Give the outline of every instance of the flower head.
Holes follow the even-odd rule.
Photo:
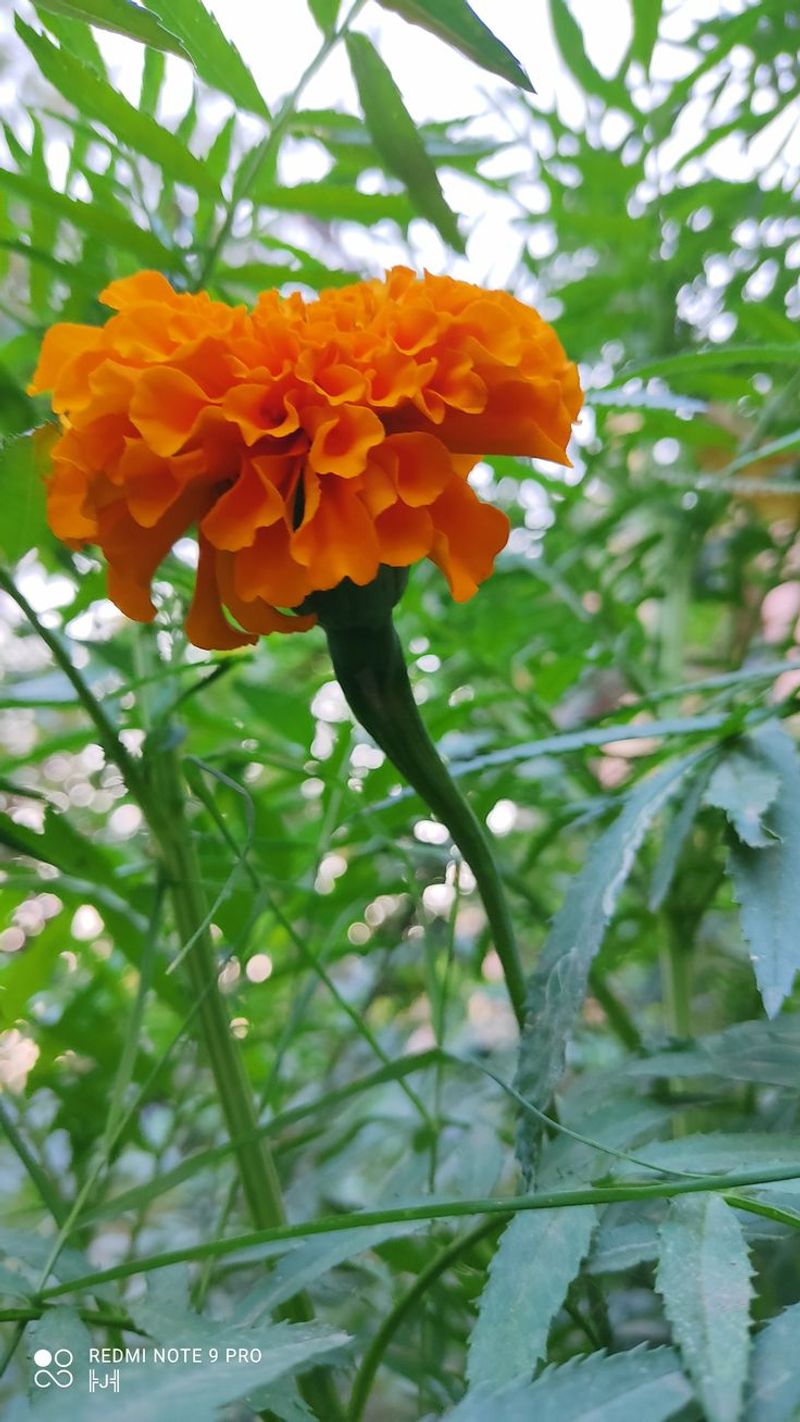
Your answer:
[[[477,498],[466,478],[483,454],[518,454],[567,463],[565,448],[582,399],[578,379],[552,328],[534,312],[507,294],[399,267],[379,279],[325,292],[314,302],[264,292],[252,311],[213,300],[206,294],[179,294],[161,274],[147,271],[113,282],[100,297],[116,313],[101,327],[58,323],[46,335],[30,392],[50,391],[62,432],[53,449],[47,513],[54,534],[72,544],[99,544],[108,563],[109,595],[124,613],[143,622],[154,617],[150,581],[172,545],[194,525],[198,531],[199,563],[186,634],[200,648],[233,648],[274,630],[305,630],[315,618],[293,613],[311,594],[334,588],[346,578],[363,587],[375,579],[381,565],[404,568],[428,556],[443,570],[455,600],[466,600],[489,574],[509,532],[505,515]]]

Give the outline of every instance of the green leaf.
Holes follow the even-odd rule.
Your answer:
[[[700,347],[678,355],[666,357],[627,367],[613,383],[619,385],[632,378],[642,379],[675,375],[694,374],[703,370],[737,366],[758,369],[776,364],[796,367],[800,361],[800,343],[773,343],[758,345],[741,345],[720,344],[716,347]]]
[[[699,811],[710,770],[707,764],[700,766],[685,789],[684,794],[665,831],[657,860],[653,871],[648,902],[651,911],[656,912],[660,909],[672,885],[679,861]]]
[[[139,101],[139,110],[154,117],[164,81],[166,69],[166,62],[163,52],[149,47],[145,50]]]
[[[31,210],[30,234],[32,246],[38,250],[51,252],[55,249],[58,230],[58,220],[47,210],[36,207]],[[29,268],[29,282],[31,305],[36,312],[45,318],[49,312],[49,300],[51,280],[46,264],[34,263]],[[37,181],[49,183],[49,176],[45,153],[45,140],[41,123],[34,117],[34,133],[31,151],[30,170],[31,176]]]
[[[92,70],[71,55],[56,47],[17,16],[14,26],[47,80],[81,113],[106,126],[127,145],[159,165],[167,176],[212,196],[218,196],[217,185],[202,162],[193,156],[176,135],[161,127],[153,118],[137,109]]]
[[[445,201],[435,168],[405,106],[400,92],[388,68],[367,37],[350,32],[346,37],[347,50],[367,126],[380,156],[387,169],[404,183],[418,211],[436,227],[446,242],[461,253],[465,249],[456,218]]]
[[[768,767],[779,779],[780,791],[770,811],[769,826],[774,836],[767,848],[752,848],[745,844],[734,845],[731,850],[730,867],[735,896],[740,906],[743,931],[748,943],[756,979],[768,1016],[774,1017],[791,989],[800,964],[800,938],[797,933],[797,886],[800,881],[800,762],[794,744],[778,722],[771,722],[752,733],[752,739]]]
[[[648,1219],[624,1220],[618,1223],[610,1211],[605,1211],[587,1264],[587,1272],[602,1275],[628,1271],[642,1263],[658,1259],[658,1238],[655,1223]]]
[[[585,94],[596,96],[608,104],[615,104],[625,108],[629,107],[628,96],[623,84],[608,80],[596,70],[587,55],[581,29],[571,12],[566,0],[549,0],[550,18],[558,47],[565,64]]]
[[[597,1219],[594,1207],[575,1208],[516,1214],[504,1232],[490,1266],[489,1277],[480,1300],[478,1316],[470,1340],[466,1374],[471,1388],[486,1386],[496,1389],[530,1375],[538,1361],[545,1356],[549,1329],[588,1250]]]
[[[43,26],[57,39],[61,48],[68,51],[103,78],[107,78],[107,70],[94,34],[90,26],[70,13],[65,14],[42,5],[36,5],[36,13]]]
[[[749,1340],[749,1311],[752,1292],[750,1263],[742,1228],[735,1213],[720,1197],[711,1194],[674,1199],[660,1232],[661,1244],[656,1283],[676,1340],[709,1422],[738,1422],[748,1366]]]
[[[337,22],[340,5],[340,0],[309,0],[309,8],[315,21],[324,34],[328,34],[334,30]]]
[[[332,1236],[316,1240],[312,1239],[289,1251],[277,1263],[267,1279],[252,1290],[237,1304],[237,1318],[252,1323],[265,1313],[271,1312],[288,1299],[293,1298],[328,1272],[391,1239],[403,1237],[419,1229],[420,1225],[397,1223],[389,1225],[357,1229],[341,1237]]]
[[[348,187],[328,185],[321,183],[304,183],[286,187],[266,183],[254,185],[250,195],[255,203],[280,211],[299,212],[327,221],[353,221],[369,227],[384,219],[394,220],[404,229],[416,214],[406,195],[392,194],[366,194]]]
[[[651,61],[658,35],[662,11],[662,0],[632,0],[633,10],[633,33],[630,57],[641,65],[645,72],[649,76]]]
[[[52,981],[54,969],[65,946],[64,929],[59,922],[51,922],[35,937],[25,951],[13,956],[0,972],[0,1024],[4,1030],[25,1015],[25,1010],[32,997],[46,987]]]
[[[510,1387],[500,1391],[483,1388],[471,1390],[460,1404],[446,1415],[447,1422],[556,1422],[630,1422],[640,1422],[643,1416],[650,1422],[664,1422],[684,1408],[691,1397],[691,1390],[681,1370],[677,1353],[671,1348],[638,1348],[611,1356],[599,1352],[582,1361],[572,1361],[562,1366],[548,1369],[531,1384]]]
[[[719,1033],[697,1039],[690,1048],[657,1053],[640,1061],[631,1062],[626,1069],[630,1075],[677,1077],[716,1075],[727,1081],[755,1082],[794,1089],[800,1077],[800,1016],[785,1015],[772,1022],[760,1020],[737,1024]]]
[[[220,1409],[279,1379],[287,1378],[344,1346],[348,1335],[315,1324],[297,1325],[281,1324],[256,1330],[234,1328],[188,1312],[174,1299],[166,1309],[167,1295],[162,1289],[163,1303],[149,1281],[148,1292],[152,1312],[141,1299],[130,1310],[145,1331],[165,1347],[200,1347],[204,1361],[162,1365],[148,1357],[144,1363],[121,1365],[120,1390],[114,1397],[113,1414],[122,1422],[174,1422],[175,1416],[190,1413],[195,1422],[219,1422]],[[73,1353],[76,1385],[69,1393],[69,1409],[65,1409],[64,1392],[54,1387],[36,1395],[32,1416],[45,1422],[106,1422],[110,1415],[106,1392],[87,1393],[89,1338],[73,1309],[57,1308],[49,1311],[29,1332],[29,1355],[39,1348],[56,1349],[67,1348]],[[253,1359],[245,1363],[238,1356],[239,1347],[254,1351]],[[226,1349],[235,1349],[235,1356],[226,1358]],[[211,1361],[211,1349],[217,1349],[216,1361]]]
[[[753,741],[746,740],[729,751],[719,760],[710,777],[704,793],[704,802],[723,811],[742,842],[752,848],[773,847],[776,843],[775,835],[766,832],[761,819],[774,802],[779,791],[781,782],[777,771],[759,754],[757,744]]]
[[[236,124],[236,115],[232,114],[223,124],[214,139],[203,161],[215,183],[219,185],[227,173],[230,162],[233,138]]]
[[[143,43],[155,49],[176,54],[186,59],[186,53],[178,39],[165,28],[150,10],[129,0],[37,0],[37,8],[119,34]]]
[[[234,100],[236,106],[269,120],[269,111],[252,75],[238,50],[225,35],[214,17],[199,0],[151,0],[150,9],[156,12],[167,28],[178,37],[200,78]]]
[[[517,1087],[527,1099],[544,1108],[563,1071],[567,1041],[587,991],[589,968],[603,940],[605,929],[650,823],[697,761],[697,754],[676,760],[638,785],[628,798],[620,815],[590,849],[584,869],[573,880],[563,905],[554,922],[529,985],[527,1020],[520,1046]],[[528,1164],[541,1131],[528,1117],[519,1129],[522,1159]]]
[[[0,167],[0,186],[22,201],[42,205],[90,236],[134,254],[147,264],[173,271],[180,265],[178,253],[171,251],[152,233],[136,226],[133,222],[121,217],[93,202],[78,201],[22,174],[12,172]]]
[[[36,547],[46,535],[45,492],[44,476],[48,463],[50,450],[58,432],[54,425],[46,425],[33,432],[17,436],[0,443],[0,503],[4,512],[0,528],[0,557],[9,563],[14,563],[32,548]]]
[[[427,30],[486,70],[525,90],[533,92],[533,85],[524,70],[511,52],[488,28],[464,0],[379,0],[383,8],[394,11],[407,21]]]
[[[795,1422],[800,1412],[800,1369],[797,1364],[800,1353],[800,1302],[787,1308],[763,1327],[755,1337],[744,1422]]]

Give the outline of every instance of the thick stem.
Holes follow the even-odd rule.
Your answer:
[[[325,626],[335,674],[355,716],[413,788],[447,828],[473,873],[483,902],[515,1015],[521,1027],[525,1016],[525,981],[508,908],[488,838],[473,812],[455,786],[427,732],[413,697],[401,646],[390,615],[371,626]]]
[[[182,777],[175,752],[158,750],[151,759],[154,794],[149,816],[167,878],[176,926],[181,942],[191,944],[185,955],[185,970],[193,995],[199,1006],[198,1017],[205,1050],[211,1067],[229,1137],[239,1141],[236,1152],[243,1191],[254,1222],[268,1228],[285,1220],[279,1183],[273,1161],[263,1141],[257,1136],[258,1124],[251,1093],[223,999],[218,988],[215,955],[207,919],[207,907],[192,837],[186,818]]]
[[[156,749],[151,759],[152,795],[147,796],[148,819],[160,853],[168,883],[178,935],[184,945],[185,970],[198,1011],[200,1030],[229,1136],[233,1143],[243,1192],[254,1223],[260,1230],[284,1226],[286,1222],[280,1183],[269,1146],[260,1131],[251,1089],[218,985],[217,965],[209,926],[207,905],[192,835],[186,818],[184,781],[174,749]],[[330,1422],[339,1417],[342,1410],[329,1371],[315,1368],[298,1382],[303,1395],[321,1419]],[[311,1321],[314,1313],[305,1295],[300,1294],[285,1304],[280,1312],[292,1323]]]

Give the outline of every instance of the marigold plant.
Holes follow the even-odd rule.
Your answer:
[[[402,568],[426,557],[439,564],[457,601],[468,599],[490,572],[509,531],[505,514],[479,500],[468,483],[469,472],[485,453],[510,453],[567,463],[566,446],[582,400],[578,376],[551,327],[538,314],[507,294],[397,266],[382,279],[326,291],[315,302],[265,291],[252,311],[214,300],[205,293],[177,293],[161,274],[149,270],[111,283],[100,297],[116,313],[101,327],[60,323],[48,331],[30,390],[49,391],[63,431],[54,448],[48,499],[49,522],[57,536],[73,544],[97,543],[108,561],[110,598],[131,618],[148,622],[155,612],[150,593],[151,578],[174,542],[196,524],[200,564],[186,632],[196,646],[212,649],[234,648],[273,630],[306,630],[316,619],[293,613],[309,595],[350,580],[361,587],[374,580],[381,564]]]

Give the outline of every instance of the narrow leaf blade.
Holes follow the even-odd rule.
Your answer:
[[[270,117],[269,110],[250,71],[236,47],[225,35],[214,17],[199,0],[151,0],[150,7],[159,17],[165,26],[178,37],[200,78],[233,99],[237,106],[266,119]]]
[[[57,433],[54,426],[43,426],[39,430],[12,438],[0,444],[0,500],[3,510],[3,519],[0,528],[0,555],[7,563],[13,563],[39,544],[46,531],[44,474],[52,445]]]
[[[696,754],[675,761],[639,785],[629,797],[620,815],[592,847],[583,870],[578,874],[563,905],[555,919],[529,987],[527,1020],[521,1041],[517,1085],[524,1096],[539,1106],[546,1105],[563,1070],[566,1044],[587,991],[589,968],[602,942],[607,924],[649,825],[698,759]],[[520,1154],[529,1166],[541,1129],[528,1117],[520,1129]]]
[[[436,171],[388,67],[367,38],[359,34],[347,34],[346,46],[365,119],[376,148],[386,168],[404,183],[419,212],[437,228],[445,241],[462,253],[464,246],[455,216],[445,201]]]
[[[611,1356],[595,1353],[585,1361],[573,1361],[556,1368],[548,1368],[533,1384],[511,1386],[500,1391],[482,1387],[468,1392],[464,1400],[447,1415],[448,1422],[544,1422],[598,1422],[602,1418],[619,1422],[664,1422],[682,1409],[691,1398],[691,1390],[681,1370],[678,1356],[672,1348],[637,1349]]]
[[[394,11],[407,21],[429,31],[482,67],[521,88],[533,92],[533,84],[515,57],[481,20],[464,0],[378,0],[384,8]]]
[[[800,1369],[798,1365],[798,1353],[800,1349],[800,1302],[787,1308],[763,1328],[755,1337],[745,1422],[792,1422],[800,1413]]]
[[[16,29],[46,79],[82,114],[102,124],[120,137],[127,145],[159,165],[167,175],[211,196],[218,196],[218,189],[206,168],[175,135],[163,128],[150,116],[140,111],[81,61],[52,44],[17,16],[15,20]]]
[[[781,783],[777,771],[759,754],[757,744],[745,741],[742,746],[733,748],[719,760],[709,780],[704,797],[707,803],[723,811],[742,843],[755,849],[774,846],[777,840],[765,830],[761,819],[776,799]]]
[[[505,1230],[491,1264],[488,1281],[481,1298],[478,1317],[470,1341],[467,1371],[470,1387],[487,1385],[496,1389],[530,1374],[546,1350],[549,1329],[588,1250],[596,1222],[594,1207],[579,1207],[517,1214]]]
[[[62,15],[124,36],[159,50],[188,58],[178,39],[165,28],[154,14],[146,8],[129,0],[39,0],[38,8],[54,14]]]
[[[742,928],[748,943],[756,979],[767,1015],[774,1018],[791,989],[800,964],[800,940],[796,931],[796,893],[800,869],[800,760],[792,740],[776,721],[754,731],[752,738],[767,765],[779,779],[780,790],[770,812],[769,826],[776,838],[765,848],[752,848],[745,844],[733,846],[730,864],[735,895],[741,910]]]
[[[674,1199],[662,1229],[657,1282],[673,1332],[709,1422],[738,1422],[748,1367],[749,1339],[749,1310],[752,1293],[750,1264],[745,1240],[737,1215],[720,1197],[710,1194]]]

